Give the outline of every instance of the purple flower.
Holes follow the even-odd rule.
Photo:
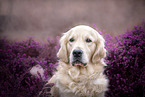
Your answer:
[[[127,32],[117,37],[116,36],[113,42],[111,36],[109,37],[105,35],[105,38],[107,42],[106,44],[106,48],[108,51],[106,59],[107,61],[108,66],[105,68],[105,72],[108,77],[108,78],[110,81],[109,90],[106,95],[106,97],[144,97],[145,85],[145,77],[142,76],[145,76],[144,72],[145,70],[145,59],[144,61],[145,55],[145,48],[144,50],[145,44],[145,24],[140,25],[142,26],[135,26],[133,30]]]
[[[56,47],[58,44],[57,40],[48,40],[48,43],[43,44],[41,45],[37,42],[35,42],[32,38],[28,39],[28,40],[20,42],[10,42],[4,39],[0,39],[0,65],[0,79],[2,79],[0,82],[0,97],[12,97],[17,95],[19,97],[36,97],[38,94],[42,89],[45,83],[45,80],[41,79],[40,77],[38,78],[35,77],[30,74],[30,69],[38,64],[44,69],[44,76],[46,79],[53,75],[52,74],[52,73],[55,68],[55,63],[57,62],[56,53],[58,49],[58,47]],[[41,71],[39,74],[39,71],[37,75],[38,75],[42,76]],[[49,63],[51,63],[51,70],[49,67]],[[49,68],[44,68],[46,67],[48,67]],[[37,68],[40,69],[42,68]]]

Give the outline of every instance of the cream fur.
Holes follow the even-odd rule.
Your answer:
[[[106,55],[106,51],[104,47],[104,42],[105,42],[102,36],[96,31],[90,27],[86,26],[78,26],[73,28],[66,33],[64,35],[61,39],[60,41],[61,47],[57,55],[60,59],[59,64],[57,68],[57,71],[53,76],[48,82],[49,83],[53,83],[55,84],[51,90],[52,95],[55,97],[104,97],[105,91],[107,91],[108,81],[108,80],[103,73],[104,69],[103,68],[105,65],[103,59]],[[87,62],[87,66],[86,67],[76,66],[72,66],[71,63],[71,53],[74,48],[78,48],[78,47],[82,49],[84,52],[84,62]],[[70,37],[75,37],[77,41],[75,44],[69,44],[68,41]],[[86,37],[87,37],[91,38],[92,42],[93,43],[88,44],[83,41],[83,39]],[[82,34],[79,32],[84,32],[84,34]],[[77,33],[77,37],[72,35],[76,35]]]

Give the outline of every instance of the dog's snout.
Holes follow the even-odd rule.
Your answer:
[[[73,52],[73,56],[76,57],[81,57],[83,53],[84,52],[80,49],[75,49]]]

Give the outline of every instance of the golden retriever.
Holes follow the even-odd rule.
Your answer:
[[[88,26],[83,25],[79,25],[71,29],[62,36],[60,40],[60,46],[61,46],[57,55],[60,60],[59,59],[59,64],[55,73],[52,77],[48,82],[49,83],[53,83],[54,85],[51,90],[51,93],[53,97],[104,97],[105,95],[105,91],[107,91],[108,81],[106,77],[103,73],[104,69],[103,68],[105,65],[103,59],[106,55],[106,50],[104,47],[104,43],[105,41],[103,37],[94,29]]]

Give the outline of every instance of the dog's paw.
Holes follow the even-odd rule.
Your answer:
[[[39,93],[40,94],[36,97],[52,97],[51,93],[50,92],[50,91],[54,84],[46,84]]]

